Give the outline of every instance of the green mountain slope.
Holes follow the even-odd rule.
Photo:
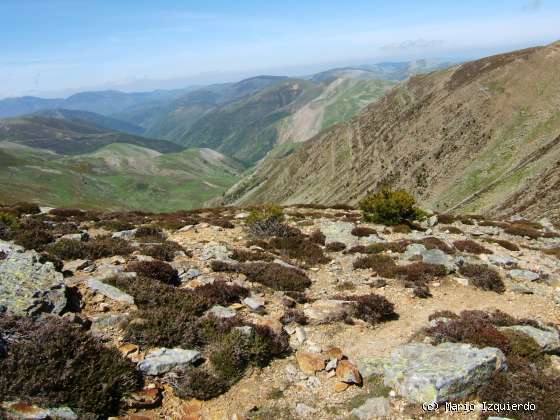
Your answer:
[[[141,127],[131,123],[88,111],[61,109],[50,109],[48,110],[42,110],[35,113],[33,115],[51,118],[56,118],[64,120],[80,120],[97,126],[103,128],[135,135],[142,135],[145,130]]]
[[[53,117],[33,116],[22,117],[0,120],[0,142],[8,141],[36,148],[50,150],[60,154],[72,155],[88,153],[106,145],[114,143],[125,143],[132,144],[153,149],[163,153],[177,152],[183,149],[182,147],[170,142],[145,138],[107,129],[81,119],[70,119]]]
[[[266,161],[252,174],[230,190],[225,201],[229,203],[254,203],[272,201],[283,203],[306,202],[332,203],[339,202],[355,203],[368,192],[384,184],[410,189],[425,204],[441,211],[452,209],[457,211],[505,214],[520,212],[532,217],[546,215],[556,220],[560,219],[560,112],[560,42],[544,47],[490,57],[422,76],[416,76],[395,88],[382,99],[368,106],[365,111],[351,121],[322,132],[283,158]]]
[[[204,202],[221,194],[234,183],[243,168],[237,163],[216,152],[205,149],[190,149],[175,153],[162,154],[154,150],[128,144],[110,144],[92,153],[78,156],[61,156],[47,151],[35,149],[9,142],[0,142],[0,182],[3,187],[0,192],[0,202],[11,202],[21,200],[32,201],[49,206],[75,206],[87,208],[116,210],[123,209],[134,209],[150,211],[169,211],[180,209],[201,207]]]

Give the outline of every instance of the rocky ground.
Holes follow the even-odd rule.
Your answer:
[[[142,378],[141,387],[120,400],[120,419],[176,418],[181,419],[307,418],[480,418],[481,410],[454,413],[444,409],[446,401],[479,404],[491,397],[488,388],[502,371],[516,372],[512,332],[530,338],[539,372],[545,372],[553,384],[560,385],[560,333],[560,237],[548,220],[533,223],[517,218],[501,222],[477,216],[434,215],[418,225],[392,227],[363,223],[356,210],[295,207],[284,208],[287,226],[299,229],[299,241],[284,243],[257,235],[246,226],[250,210],[225,208],[170,215],[112,214],[53,211],[32,215],[18,214],[18,226],[4,222],[4,240],[0,242],[0,303],[5,316],[44,318],[48,313],[82,326],[107,348],[115,348],[135,365]],[[218,288],[238,286],[247,290],[233,301],[210,305],[198,318],[238,319],[241,332],[265,326],[290,346],[263,364],[250,363],[220,395],[204,401],[177,392],[178,375],[191,365],[200,370],[215,362],[211,355],[212,345],[153,346],[130,333],[147,325],[143,318],[145,301],[129,284],[147,276],[155,281],[160,273],[146,274],[139,263],[164,259],[176,270],[173,290],[195,291],[213,283]],[[3,406],[5,416],[17,418],[78,418],[64,403],[48,407],[22,395],[22,403],[8,393]],[[521,418],[547,418],[555,404],[539,395],[537,413],[509,411],[502,417]],[[95,252],[96,238],[110,238],[128,246],[124,254]],[[271,266],[285,268],[290,276],[302,279],[302,287],[272,282]],[[0,357],[10,357],[10,344],[17,341],[0,330]],[[48,232],[49,238],[34,243],[21,232],[27,230]],[[439,409],[430,413],[422,404],[438,402]],[[455,333],[466,325],[486,329]],[[492,346],[498,335],[504,344]],[[486,341],[488,328],[494,335]]]

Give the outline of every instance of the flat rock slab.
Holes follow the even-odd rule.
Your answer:
[[[145,359],[138,363],[137,367],[143,374],[148,375],[155,376],[163,374],[171,370],[176,367],[188,365],[196,362],[201,359],[202,356],[200,352],[195,350],[188,350],[177,348],[170,349],[166,348],[162,348],[148,354]]]
[[[380,238],[376,235],[373,234],[365,237],[358,237],[351,234],[352,230],[357,226],[353,223],[336,221],[324,220],[320,223],[319,229],[325,236],[325,243],[339,242],[344,243],[348,248],[353,246],[360,245],[366,246],[374,243],[385,242],[385,240]]]
[[[60,314],[66,306],[66,289],[62,273],[57,272],[51,262],[39,263],[39,255],[34,251],[25,251],[22,247],[0,240],[0,250],[6,257],[0,261],[0,312],[5,311],[12,314],[21,316],[34,315],[41,313],[49,313]]]
[[[213,307],[209,309],[208,313],[219,319],[226,319],[236,317],[237,313],[234,309],[226,307],[219,305],[214,305]]]
[[[527,325],[518,325],[516,326],[497,328],[501,331],[517,331],[525,334],[532,338],[541,348],[543,352],[552,353],[556,353],[560,352],[560,335],[555,329],[543,330]]]
[[[479,387],[485,384],[496,371],[505,368],[505,357],[501,350],[494,348],[477,349],[468,344],[446,343],[435,346],[422,343],[414,343],[401,346],[394,350],[384,367],[384,381],[385,385],[392,387],[397,393],[410,401],[419,403],[442,402],[454,399],[465,398],[475,393]]]
[[[233,262],[231,263],[237,262],[230,258],[232,253],[226,246],[214,243],[211,243],[204,246],[202,250],[201,259],[204,261],[211,260],[215,259],[227,262]]]
[[[510,256],[504,255],[498,255],[492,254],[487,256],[487,258],[489,262],[497,266],[506,267],[513,267],[517,266],[518,262],[519,261],[515,258]]]
[[[353,302],[340,300],[319,300],[307,305],[304,308],[304,314],[308,317],[310,321],[319,324],[336,320],[342,319],[347,312],[353,307]]]
[[[521,281],[526,281],[530,282],[538,280],[541,276],[539,274],[528,270],[515,269],[508,272],[508,276],[514,280]]]
[[[94,291],[115,301],[126,304],[134,304],[134,298],[130,295],[113,286],[107,284],[96,278],[91,278],[86,281],[87,286]]]

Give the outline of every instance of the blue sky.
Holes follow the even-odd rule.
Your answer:
[[[0,0],[0,97],[28,94],[63,95],[77,90],[111,88],[130,90],[176,87],[188,84],[230,80],[260,73],[293,74],[341,65],[421,58],[470,58],[527,46],[547,43],[560,39],[560,0],[473,0],[460,2],[455,0],[327,0],[237,1],[120,0]]]

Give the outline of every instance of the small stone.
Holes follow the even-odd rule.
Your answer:
[[[260,298],[252,297],[248,297],[244,299],[243,298],[243,303],[253,311],[258,312],[262,312],[265,308],[265,303],[264,299]]]
[[[237,214],[233,217],[236,219],[244,219],[248,217],[250,213],[242,212]]]
[[[515,258],[505,255],[500,255],[492,254],[487,256],[487,258],[489,262],[495,265],[503,267],[513,267],[517,266],[518,262],[519,261]]]
[[[375,398],[370,398],[361,406],[352,410],[351,414],[360,420],[371,420],[375,419],[388,417],[390,412],[390,404],[388,399],[384,397],[377,397]]]
[[[295,332],[296,336],[297,339],[300,344],[304,344],[307,339],[307,335],[304,328],[300,326],[299,326],[295,328]]]
[[[226,319],[235,317],[238,313],[233,309],[224,307],[220,305],[214,305],[208,312],[215,317],[221,319]]]
[[[112,233],[112,238],[117,239],[123,239],[130,240],[134,238],[137,231],[137,229],[133,229],[129,230],[126,230]]]
[[[188,279],[189,280],[196,278],[202,275],[203,274],[199,269],[195,268],[189,268],[186,273],[182,276],[180,277]]]
[[[353,384],[362,385],[362,378],[360,373],[358,369],[354,364],[347,360],[341,360],[338,364],[336,371],[336,375],[339,380],[346,383]]]
[[[86,283],[87,286],[94,291],[108,298],[117,302],[130,305],[134,303],[134,298],[130,295],[113,286],[104,283],[97,278],[90,278]]]
[[[303,351],[298,351],[296,354],[296,360],[301,371],[308,375],[313,375],[317,372],[323,370],[325,366],[325,361],[323,356],[319,354]]]
[[[538,280],[541,276],[539,274],[528,270],[515,269],[508,272],[508,277],[518,281],[525,281],[530,282]]]
[[[428,217],[427,223],[429,227],[433,227],[434,226],[438,223],[438,219],[437,215],[434,215],[429,218]]]
[[[532,294],[534,293],[532,289],[530,287],[523,283],[518,283],[516,282],[511,285],[510,290],[515,293],[522,294]]]
[[[346,390],[350,387],[350,384],[344,382],[340,382],[338,381],[334,383],[333,387],[333,391],[336,393],[344,392]]]
[[[326,371],[329,372],[336,369],[337,365],[338,362],[336,358],[329,360],[325,368]]]
[[[186,350],[178,348],[169,349],[167,348],[162,348],[148,354],[144,360],[138,363],[137,367],[143,374],[153,376],[160,375],[169,371],[176,367],[188,365],[200,360],[202,356],[200,352],[196,350]]]

